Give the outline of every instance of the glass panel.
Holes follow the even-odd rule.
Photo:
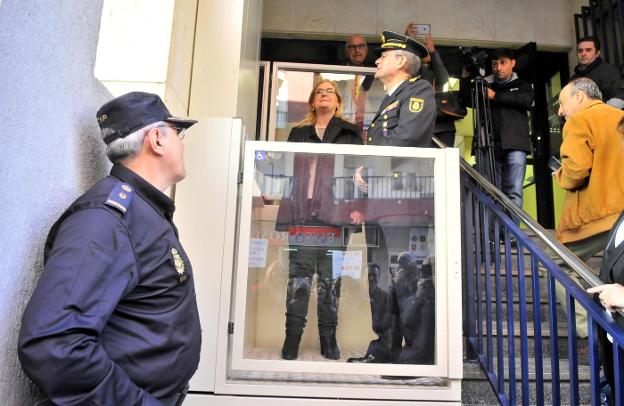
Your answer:
[[[374,74],[370,68],[365,72],[358,72],[356,68],[342,68],[345,72],[327,71],[316,70],[307,65],[306,72],[289,68],[277,67],[277,85],[274,141],[286,141],[293,124],[303,119],[307,112],[308,106],[307,101],[314,84],[321,79],[330,79],[337,83],[343,103],[345,119],[357,124],[364,140],[366,135],[365,130],[370,124],[385,94],[383,86],[379,81],[374,79]]]
[[[254,188],[249,240],[249,256],[245,306],[243,359],[341,362],[368,354],[385,363],[428,365],[437,364],[435,290],[436,286],[434,208],[434,159],[256,150],[254,166]],[[364,183],[356,185],[353,179],[361,174]]]

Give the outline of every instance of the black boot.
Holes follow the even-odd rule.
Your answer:
[[[299,345],[301,338],[301,333],[291,333],[287,332],[284,342],[282,350],[282,358],[286,360],[293,360],[297,359],[298,355],[298,351]]]
[[[319,337],[320,341],[321,353],[325,358],[329,359],[336,360],[340,358],[340,351],[337,344],[335,333],[335,331],[331,331],[329,335],[324,335]]]

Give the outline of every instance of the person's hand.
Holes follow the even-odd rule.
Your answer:
[[[409,23],[405,30],[405,35],[406,35],[413,38],[417,35],[417,29],[416,31],[417,24],[412,22],[413,23]]]
[[[431,54],[435,52],[435,47],[433,37],[430,35],[432,34],[426,34],[424,37],[424,44],[427,49],[429,52]]]
[[[350,217],[352,224],[360,225],[360,224],[364,223],[365,217],[364,219],[364,215],[362,212],[355,210],[350,213]]]
[[[599,293],[599,298],[601,303],[607,311],[613,312],[620,308],[624,308],[624,286],[616,283],[614,284],[607,284],[601,285],[587,289],[587,293]]]
[[[493,99],[495,98],[496,92],[489,88],[487,89],[488,95],[488,99],[492,100]]]
[[[366,193],[368,192],[368,184],[365,180],[363,175],[364,167],[365,166],[361,166],[356,169],[356,170],[353,177],[354,182],[358,189],[363,192]]]

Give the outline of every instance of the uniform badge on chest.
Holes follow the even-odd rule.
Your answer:
[[[176,248],[172,246],[171,253],[174,266],[178,275],[178,281],[181,283],[185,282],[187,278],[187,274],[184,261]]]

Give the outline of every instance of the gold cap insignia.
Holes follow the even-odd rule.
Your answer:
[[[419,113],[417,112],[423,111],[422,110],[424,106],[424,99],[412,97],[409,102],[409,110],[414,113]]]
[[[108,118],[106,114],[104,114],[102,115],[97,117],[98,124],[99,123],[105,122],[104,121]]]

